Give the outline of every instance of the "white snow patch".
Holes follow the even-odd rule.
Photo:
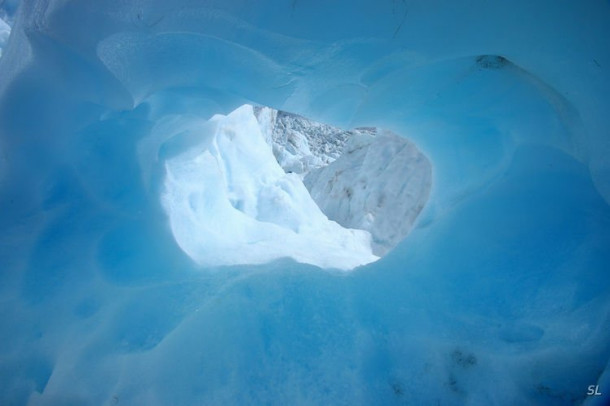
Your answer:
[[[299,176],[295,174],[285,173],[277,162],[265,140],[251,106],[245,105],[226,116],[216,115],[210,120],[211,128],[202,128],[200,146],[167,161],[165,188],[162,200],[169,217],[173,233],[180,247],[200,265],[210,266],[266,263],[282,257],[291,257],[297,261],[322,267],[347,270],[379,259],[371,252],[371,235],[365,231],[344,228],[324,215],[312,199]]]

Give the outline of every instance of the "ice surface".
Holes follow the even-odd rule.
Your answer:
[[[268,107],[256,107],[255,112],[266,141],[273,149],[274,156],[285,172],[295,173],[304,178],[310,171],[327,165],[334,161],[342,155],[346,143],[355,131],[344,130],[321,123],[316,122],[297,115],[275,110]]]
[[[428,199],[431,185],[431,166],[429,161],[411,142],[388,131],[377,128],[360,128],[345,130],[309,120],[303,117],[265,107],[256,107],[255,113],[266,142],[271,145],[276,159],[286,173],[295,173],[304,179],[304,183],[315,202],[327,217],[345,227],[369,231],[372,235],[373,252],[377,255],[384,255],[406,237]]]
[[[0,20],[0,58],[2,55],[2,50],[5,46],[7,41],[10,34],[10,27],[1,17]]]
[[[311,171],[305,178],[305,183],[313,198],[325,214],[331,219],[346,227],[367,230],[373,235],[373,252],[377,255],[384,255],[407,236],[417,217],[428,200],[431,184],[431,165],[425,156],[410,142],[388,131],[376,130],[374,131],[360,131],[348,140],[340,157],[328,165]]]
[[[278,258],[291,257],[298,261],[323,267],[348,270],[378,259],[372,253],[370,233],[362,230],[346,229],[329,219],[322,213],[297,175],[285,172],[274,158],[270,144],[266,143],[251,105],[245,105],[225,116],[215,115],[206,126],[190,130],[200,132],[200,143],[185,153],[166,162],[167,178],[162,199],[169,216],[172,231],[180,247],[201,265],[208,266],[266,263]]]
[[[7,16],[3,14],[1,8],[0,10],[0,57],[2,57],[2,51],[3,49],[6,45],[10,34],[11,28],[9,24],[6,20],[8,20]]]
[[[21,3],[0,63],[0,399],[2,405],[194,404],[483,405],[563,405],[608,403],[608,360],[610,356],[610,138],[610,46],[610,4],[604,0],[481,1],[336,1],[327,3],[302,1],[152,0],[133,1],[27,0]],[[215,114],[226,115],[245,103],[268,106],[343,128],[381,127],[412,140],[430,160],[434,169],[429,201],[409,236],[383,258],[347,274],[284,258],[267,264],[226,266],[219,269],[196,264],[176,241],[164,204],[166,172],[199,143],[199,132]],[[588,387],[599,383],[603,397],[586,399]]]

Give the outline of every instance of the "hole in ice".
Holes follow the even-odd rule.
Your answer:
[[[312,121],[300,116],[268,108],[244,105],[226,116],[216,115],[204,125],[194,125],[189,128],[200,141],[197,145],[189,145],[188,151],[167,160],[165,164],[166,175],[162,197],[163,205],[168,214],[173,234],[180,247],[200,265],[210,266],[266,263],[284,257],[326,268],[348,270],[377,260],[404,239],[428,199],[431,183],[431,165],[427,158],[409,141],[388,131],[375,128],[359,128],[349,131]],[[181,124],[181,136],[188,125]]]

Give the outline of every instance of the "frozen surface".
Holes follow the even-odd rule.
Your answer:
[[[10,34],[11,28],[9,22],[10,20],[8,16],[4,11],[4,10],[0,8],[0,57],[2,57],[2,50],[6,45]]]
[[[474,1],[298,1],[24,0],[19,6],[0,64],[0,405],[196,404],[479,405],[542,405],[607,404],[610,349],[610,116],[610,5],[607,0]],[[246,103],[287,111],[341,128],[380,127],[412,140],[431,162],[433,182],[428,202],[407,238],[385,257],[346,274],[285,258],[259,265],[209,266],[196,263],[176,240],[167,205],[166,173],[199,144],[198,132],[215,114],[226,115]],[[598,383],[604,396],[587,399],[587,388]]]
[[[280,111],[267,107],[256,107],[255,112],[263,134],[268,144],[272,146],[273,153],[276,159],[285,172],[298,174],[303,178],[311,171],[329,164],[341,156],[346,142],[356,131],[344,130],[321,123],[315,122],[300,116]]]
[[[8,38],[10,34],[10,27],[0,16],[0,58],[2,55],[2,50],[5,46],[8,40]]]
[[[206,125],[189,129],[200,139],[197,145],[178,157],[168,160],[166,164],[167,174],[162,200],[169,217],[173,233],[180,247],[201,265],[208,266],[266,263],[279,258],[290,257],[299,262],[313,264],[321,267],[347,270],[376,260],[371,247],[371,236],[367,231],[344,228],[327,218],[317,206],[297,174],[285,173],[273,156],[271,147],[265,140],[251,106],[244,105],[227,116],[214,116]]]
[[[254,111],[267,144],[271,146],[276,160],[286,173],[299,175],[316,203],[327,217],[345,227],[368,231],[372,234],[372,248],[375,255],[383,256],[408,235],[417,217],[427,202],[431,186],[432,169],[429,161],[412,142],[389,131],[373,127],[345,130],[309,120],[300,116],[265,107],[257,107]]]
[[[373,239],[373,252],[377,255],[384,255],[406,237],[427,201],[431,185],[431,166],[429,161],[411,142],[390,132],[376,129],[367,131],[361,131],[348,139],[340,157],[328,165],[311,171],[305,178],[305,184],[317,204],[328,217],[344,226],[369,231]]]

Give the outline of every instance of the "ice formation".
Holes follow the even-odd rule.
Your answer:
[[[267,263],[275,259],[289,257],[301,262],[317,265],[326,268],[349,269],[372,262],[378,258],[372,253],[371,235],[365,230],[346,229],[326,217],[315,203],[302,181],[295,173],[285,173],[273,156],[271,147],[265,140],[251,106],[245,104],[227,116],[214,116],[204,128],[195,128],[190,131],[199,131],[200,143],[183,154],[166,162],[167,174],[163,202],[169,216],[173,233],[182,249],[200,264],[208,266]]]
[[[326,166],[334,161],[342,155],[345,144],[358,130],[344,130],[325,124],[313,121],[298,115],[276,110],[268,107],[255,107],[255,114],[266,142],[272,147],[273,154],[280,165],[286,173],[297,173],[302,179],[312,170]]]
[[[303,179],[307,189],[316,203],[328,218],[345,227],[367,231],[372,234],[372,250],[377,255],[384,255],[407,236],[428,198],[431,185],[431,166],[429,161],[411,142],[388,131],[377,128],[360,128],[345,130],[312,121],[300,116],[265,107],[255,109],[261,130],[277,161],[287,173],[297,174]]]
[[[247,404],[450,405],[599,405],[608,404],[610,344],[610,73],[610,5],[606,0],[420,1],[337,0],[332,2],[199,0],[23,0],[10,19],[11,28],[0,62],[0,405],[134,404],[139,405]],[[430,197],[408,236],[385,256],[346,274],[285,258],[254,265],[239,261],[219,268],[190,258],[181,238],[175,238],[176,220],[167,211],[172,189],[181,194],[187,184],[172,184],[170,175],[188,167],[183,159],[242,153],[228,144],[214,153],[201,144],[201,134],[229,137],[217,129],[243,104],[267,106],[341,129],[380,128],[413,141],[433,165]],[[295,187],[294,199],[305,196],[296,179],[330,178],[343,157],[320,163],[287,148],[242,155],[259,163],[272,184]],[[238,211],[240,193],[247,223],[258,215],[225,173],[214,178],[203,162],[197,169],[207,181],[190,190],[212,187],[214,208]],[[294,225],[312,212],[295,212],[281,219],[274,204],[265,219]],[[295,170],[290,176],[272,164],[275,157]],[[196,197],[193,212],[200,213],[207,201]],[[249,255],[240,244],[231,259]],[[603,395],[587,396],[593,384]],[[361,162],[377,153],[368,147]],[[218,213],[218,225],[232,226]]]
[[[305,183],[313,198],[325,214],[331,219],[346,227],[365,230],[372,234],[373,254],[384,255],[406,237],[428,198],[431,185],[431,165],[424,155],[409,141],[390,132],[374,129],[367,131],[360,131],[348,140],[339,158],[328,165],[313,170],[305,177]]]
[[[178,156],[165,161],[166,175],[162,200],[169,217],[172,231],[180,247],[200,265],[209,266],[267,263],[275,259],[288,258],[322,267],[346,270],[375,261],[404,239],[427,201],[431,183],[431,169],[429,161],[407,140],[389,132],[376,129],[343,130],[298,116],[266,107],[259,109],[245,104],[226,116],[217,115],[206,121],[192,117],[175,117],[165,120],[152,131],[175,143],[175,139],[191,139],[195,142]]]

